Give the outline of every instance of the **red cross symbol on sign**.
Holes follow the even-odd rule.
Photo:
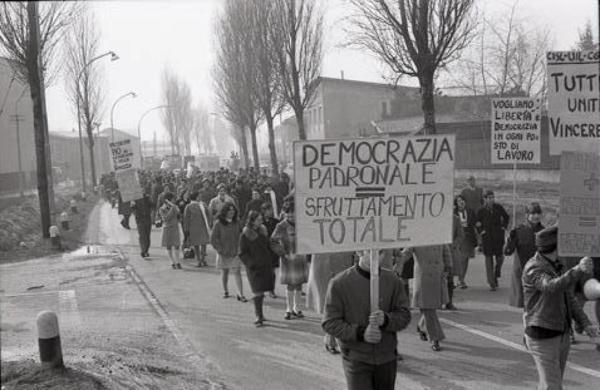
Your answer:
[[[593,192],[596,186],[600,185],[600,180],[595,177],[595,173],[591,173],[589,178],[585,180],[584,181],[584,186],[588,187],[588,189]]]

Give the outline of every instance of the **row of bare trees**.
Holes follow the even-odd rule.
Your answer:
[[[192,144],[196,145],[198,153],[210,154],[214,151],[213,132],[209,124],[209,113],[203,103],[193,103],[192,93],[189,84],[166,66],[162,73],[161,85],[162,101],[165,107],[161,118],[169,138],[172,154],[192,155]]]
[[[250,165],[247,143],[247,130],[251,141],[253,165],[257,170],[260,166],[256,134],[258,127],[263,122],[267,124],[271,165],[274,172],[278,171],[278,162],[275,148],[274,118],[286,108],[292,109],[297,118],[299,139],[306,139],[304,120],[304,111],[313,98],[321,71],[323,36],[323,17],[314,0],[226,0],[222,11],[215,22],[216,56],[213,73],[218,108],[226,119],[235,126],[235,140],[240,144],[246,167]]]

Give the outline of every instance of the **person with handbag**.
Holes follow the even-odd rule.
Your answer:
[[[190,203],[186,206],[184,210],[182,223],[184,232],[187,239],[187,245],[193,249],[193,254],[196,258],[198,267],[207,266],[206,257],[207,256],[206,247],[210,242],[210,223],[206,206],[198,199],[200,195],[198,191],[193,191],[190,196]]]
[[[306,256],[296,254],[296,249],[295,210],[293,197],[288,197],[285,202],[284,211],[285,217],[277,226],[271,237],[271,248],[280,258],[280,268],[281,284],[286,285],[286,313],[284,318],[287,320],[294,318],[303,318],[304,316],[301,310],[299,310],[299,305],[301,298],[302,285],[308,281],[308,264]]]

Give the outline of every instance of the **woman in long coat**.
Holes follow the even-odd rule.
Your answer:
[[[453,270],[454,275],[458,276],[458,287],[465,290],[467,286],[465,279],[468,269],[469,259],[475,257],[475,248],[477,245],[477,237],[475,229],[476,217],[475,213],[466,206],[466,202],[462,195],[458,195],[455,199],[454,204],[454,214],[458,219],[462,228],[462,235],[460,238],[460,242],[455,248],[454,254],[460,258],[457,265],[461,268]]]
[[[230,202],[226,202],[220,210],[217,220],[212,229],[210,242],[217,253],[216,264],[216,268],[221,270],[222,284],[224,292],[222,298],[229,298],[228,281],[230,269],[233,274],[238,291],[237,300],[243,302],[248,302],[243,293],[243,284],[241,276],[241,268],[242,264],[239,258],[239,246],[241,230],[237,209],[234,204]]]
[[[308,264],[306,256],[296,254],[296,240],[294,207],[293,198],[286,201],[284,208],[285,217],[283,221],[278,224],[271,237],[271,248],[280,258],[280,270],[281,284],[287,285],[286,292],[286,312],[285,319],[289,321],[292,317],[301,318],[305,317],[298,307],[301,299],[301,293],[302,285],[308,281]]]
[[[206,266],[206,245],[210,243],[210,227],[211,223],[208,218],[210,213],[205,205],[199,201],[199,191],[194,191],[190,196],[191,201],[184,210],[182,223],[185,234],[187,238],[187,244],[193,247],[197,262],[198,267]]]
[[[272,269],[273,258],[278,256],[270,249],[270,239],[266,228],[263,224],[262,216],[258,211],[251,210],[248,214],[248,218],[240,239],[240,258],[242,262],[246,267],[247,275],[253,295],[256,319],[254,323],[257,327],[262,326],[264,321],[263,309],[264,293],[272,291],[274,287],[275,278]]]
[[[308,282],[307,301],[307,305],[321,315],[324,310],[327,288],[330,280],[339,273],[353,266],[355,261],[354,252],[340,252],[338,253],[316,254],[311,261]],[[325,334],[325,349],[330,353],[335,354],[339,353],[336,339],[329,334]]]
[[[164,198],[164,202],[159,211],[163,223],[162,240],[162,246],[166,248],[170,259],[171,260],[173,269],[181,269],[181,266],[179,258],[179,251],[181,240],[179,230],[179,222],[178,218],[179,214],[178,206],[173,203],[174,197],[174,193],[167,193]]]
[[[535,245],[535,234],[545,227],[540,223],[542,215],[542,211],[541,206],[534,201],[527,209],[526,217],[527,221],[514,228],[510,233],[504,249],[504,255],[513,255],[513,263],[511,279],[511,287],[509,297],[509,305],[515,307],[520,308],[524,308],[524,303],[522,281],[522,275],[524,266],[535,254],[537,249]]]
[[[448,292],[446,279],[451,268],[451,254],[449,245],[437,245],[420,247],[405,248],[402,253],[403,260],[413,257],[414,263],[414,287],[411,305],[420,309],[421,316],[417,326],[417,331],[423,341],[431,340],[433,351],[440,351],[439,342],[445,338],[436,310],[441,308],[448,300]]]

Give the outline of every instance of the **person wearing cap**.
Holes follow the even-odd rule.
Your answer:
[[[563,264],[558,258],[557,243],[558,229],[556,225],[539,231],[535,237],[536,254],[525,264],[522,277],[524,301],[524,341],[527,349],[532,356],[538,372],[538,389],[562,389],[562,381],[571,343],[569,333],[573,319],[591,337],[597,337],[597,331],[575,299],[573,293],[573,285],[593,272],[592,258],[585,257],[580,260],[579,264],[565,272]]]
[[[535,240],[535,234],[545,228],[541,223],[542,215],[542,209],[538,202],[533,202],[527,207],[526,216],[526,221],[515,228],[511,230],[506,244],[504,250],[504,254],[508,256],[513,255],[513,260],[511,284],[511,288],[509,296],[509,305],[514,307],[523,308],[523,290],[521,281],[522,277],[523,268],[529,259],[533,257],[536,251]]]
[[[498,280],[501,276],[501,269],[504,259],[503,250],[505,239],[505,232],[509,223],[509,216],[504,207],[499,204],[495,203],[495,196],[493,191],[488,190],[484,193],[485,205],[478,210],[476,216],[476,228],[481,237],[485,262],[487,279],[491,291],[496,291],[498,284]]]

